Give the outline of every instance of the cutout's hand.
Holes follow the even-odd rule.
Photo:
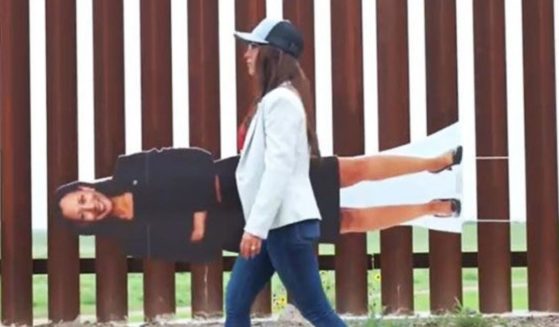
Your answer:
[[[194,213],[193,218],[193,226],[190,238],[191,242],[195,243],[200,241],[203,239],[205,232],[205,223],[207,216],[207,211],[199,211]]]
[[[240,255],[246,259],[251,259],[260,253],[262,244],[262,240],[258,237],[244,231],[241,241],[240,246]]]
[[[214,184],[216,195],[216,199],[218,203],[221,203],[222,201],[221,189],[219,177],[220,176],[216,175],[214,180]]]

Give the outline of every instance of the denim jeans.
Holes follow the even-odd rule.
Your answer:
[[[239,256],[236,260],[226,292],[226,319],[225,326],[236,327],[250,326],[250,308],[256,296],[271,278],[276,271],[302,315],[314,325],[331,327],[346,326],[336,313],[332,309],[323,291],[318,268],[318,263],[313,246],[320,234],[319,220],[307,220],[269,231],[268,239],[263,242],[261,251],[256,257],[247,260]]]

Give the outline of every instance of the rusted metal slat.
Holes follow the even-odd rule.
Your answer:
[[[316,122],[315,117],[314,99],[316,98],[315,77],[315,54],[314,17],[314,0],[283,0],[284,18],[289,20],[300,30],[303,35],[304,41],[304,50],[300,59],[299,60],[302,68],[309,80],[311,91],[313,98],[313,109],[312,107],[313,116],[308,118],[314,123]]]
[[[18,324],[32,324],[32,294],[31,209],[30,120],[30,84],[29,47],[29,5],[27,1],[9,0],[0,0],[0,125],[1,135],[0,139],[1,181],[1,253],[3,261],[1,268],[1,285],[2,321],[3,325]]]
[[[456,8],[455,1],[443,1],[438,0],[425,2],[426,48],[427,110],[427,130],[429,135],[457,121],[458,117],[457,69],[456,38]],[[462,302],[462,290],[460,258],[461,246],[461,235],[435,231],[429,231],[430,266],[430,306],[432,312],[437,313],[454,309],[458,301]]]
[[[555,70],[553,0],[523,0],[523,15],[524,95],[525,133],[527,217],[528,281],[529,310],[544,311],[559,311],[559,257],[557,219],[558,215],[557,182],[557,166]]]
[[[189,60],[189,76],[190,112],[190,145],[204,148],[210,151],[216,158],[220,158],[220,137],[219,64],[218,19],[218,0],[192,0],[188,2]],[[193,317],[208,317],[221,316],[223,309],[223,280],[222,259],[217,259],[210,263],[201,265],[191,265],[192,271],[192,289],[191,296]]]
[[[56,0],[46,2],[46,47],[47,81],[47,140],[49,209],[48,232],[48,285],[49,319],[56,322],[61,321],[72,321],[79,315],[79,254],[78,237],[69,230],[56,222],[53,211],[56,204],[52,203],[54,191],[60,185],[78,178],[77,160],[77,107],[76,6],[75,0]]]
[[[93,2],[94,38],[94,76],[95,106],[95,163],[96,177],[103,177],[112,175],[114,163],[118,155],[125,152],[124,95],[124,61],[123,38],[123,5],[122,0],[97,0]],[[99,322],[120,321],[125,320],[128,314],[127,293],[127,271],[126,258],[117,241],[99,236],[96,239],[96,302],[97,318]]]
[[[172,146],[172,97],[170,4],[170,0],[141,0],[140,6],[141,24],[141,55],[142,77],[142,141],[144,149],[168,146]],[[175,314],[175,294],[174,265],[169,262],[147,258],[144,262],[144,312],[146,321],[153,321],[157,316]]]
[[[247,45],[241,42],[236,42],[236,50],[237,106],[237,116],[238,124],[240,124],[252,105],[256,95],[256,81],[249,76],[247,70],[244,55]],[[239,31],[250,31],[266,16],[266,2],[263,0],[237,0],[235,4],[235,29]]]
[[[475,0],[474,5],[474,32],[475,64],[477,157],[507,157],[508,153],[507,135],[505,37],[504,1],[483,1]],[[509,224],[483,223],[478,225],[479,290],[480,311],[486,313],[495,313],[512,311],[510,255],[510,228]],[[477,160],[478,216],[505,220],[509,220],[508,160]]]
[[[362,9],[360,0],[331,0],[332,60],[333,116],[334,154],[345,156],[364,154],[364,136],[363,85],[362,26],[361,21]],[[359,315],[367,314],[368,310],[366,238],[364,234],[342,235],[336,245],[336,308],[338,312]]]
[[[405,0],[378,0],[377,4],[378,86],[379,134],[379,149],[384,150],[410,142],[409,111],[409,93],[407,31],[407,5]],[[382,292],[381,299],[382,305],[386,312],[393,313],[408,313],[413,311],[413,282],[412,259],[412,231],[410,227],[398,226],[380,232],[381,240],[381,257],[386,263],[381,272],[382,276],[381,283]]]

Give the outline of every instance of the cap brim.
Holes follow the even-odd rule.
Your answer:
[[[255,34],[244,32],[240,32],[236,31],[238,32],[234,32],[234,36],[238,39],[245,42],[252,43],[264,44],[268,44],[269,43],[265,40],[254,35]]]

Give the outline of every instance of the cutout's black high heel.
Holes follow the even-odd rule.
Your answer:
[[[433,171],[429,171],[434,174],[439,173],[445,170],[452,170],[453,165],[458,165],[461,163],[462,159],[463,148],[461,145],[452,151],[452,163],[440,169]]]
[[[439,201],[443,202],[450,201],[452,213],[450,215],[446,215],[436,214],[433,216],[442,218],[445,217],[459,217],[461,213],[461,201],[458,199],[452,198],[448,198],[450,199],[437,199],[433,201]]]

